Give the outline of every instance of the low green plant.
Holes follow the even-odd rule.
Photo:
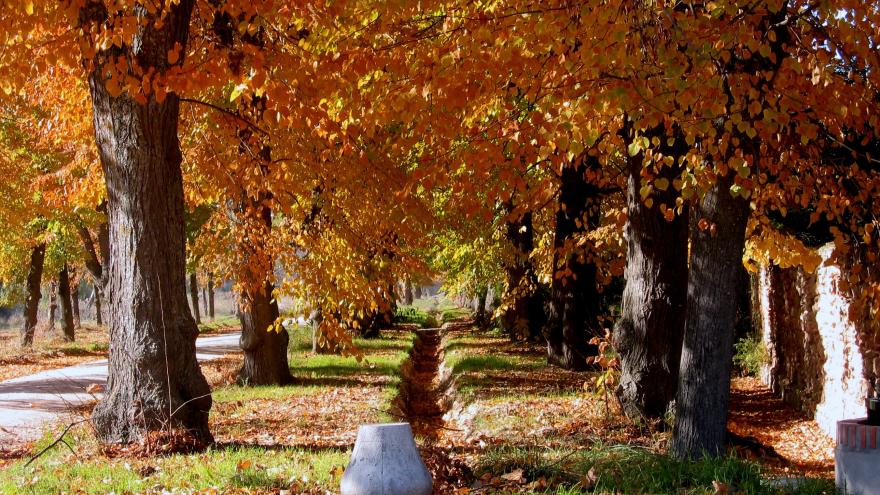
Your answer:
[[[735,348],[734,363],[741,371],[745,375],[756,377],[760,376],[762,367],[768,362],[769,358],[767,350],[759,335],[751,334],[741,339],[735,343]]]
[[[410,323],[419,325],[420,328],[434,328],[439,326],[436,318],[430,313],[412,306],[399,306],[395,312],[394,321],[396,323]]]
[[[735,457],[711,458],[694,461],[679,460],[666,455],[652,452],[644,448],[624,445],[608,445],[597,443],[592,448],[578,451],[535,447],[501,447],[489,450],[481,456],[474,471],[477,476],[487,473],[502,474],[521,469],[525,478],[532,481],[542,477],[550,483],[550,488],[540,493],[551,494],[620,493],[633,494],[705,494],[718,493],[716,486],[724,486],[732,493],[767,495],[835,493],[833,482],[825,479],[801,479],[793,492],[773,486],[759,465]]]

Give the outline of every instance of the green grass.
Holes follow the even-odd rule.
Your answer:
[[[440,319],[444,323],[457,320],[462,318],[466,318],[472,316],[472,312],[465,308],[457,307],[442,310]]]
[[[540,360],[525,356],[485,355],[467,355],[455,352],[447,361],[447,364],[452,367],[453,373],[457,374],[471,372],[502,371],[508,370],[517,371],[526,371],[532,369],[538,369],[546,365]]]
[[[97,454],[97,440],[83,424],[66,437],[80,458],[76,460],[64,445],[56,446],[27,468],[23,459],[4,468],[0,481],[0,493],[18,493],[33,494],[70,492],[83,493],[131,493],[173,491],[186,493],[217,488],[221,493],[235,489],[254,490],[303,489],[315,487],[333,492],[338,489],[339,477],[351,454],[347,449],[327,448],[268,448],[252,446],[218,445],[198,454],[161,456],[146,459],[134,458],[107,459]],[[353,357],[311,354],[310,332],[306,329],[294,328],[289,330],[291,337],[288,355],[292,373],[298,381],[292,386],[243,387],[235,385],[220,387],[212,393],[217,410],[223,410],[224,404],[242,402],[231,408],[244,419],[253,413],[259,418],[271,419],[271,411],[260,410],[266,403],[261,401],[318,395],[327,392],[329,387],[344,387],[358,375],[390,377],[379,390],[381,405],[377,410],[387,410],[397,392],[398,372],[412,345],[412,334],[388,332],[384,338],[365,340],[355,338],[355,342],[366,354],[360,363]],[[261,419],[243,420],[226,432],[260,426]],[[35,452],[49,444],[59,432],[50,432],[35,448]],[[391,416],[376,411],[376,421],[391,421]],[[140,474],[144,467],[156,468],[155,473],[145,477]]]
[[[415,324],[419,326],[419,328],[435,328],[439,326],[436,317],[426,311],[412,306],[402,305],[397,308],[394,317],[394,322],[400,324]]]
[[[176,455],[146,459],[88,460],[70,460],[68,450],[57,450],[45,456],[28,468],[19,463],[5,469],[0,481],[0,493],[14,493],[33,494],[70,492],[74,490],[78,493],[137,493],[145,491],[175,490],[188,492],[215,488],[277,489],[290,487],[296,481],[308,480],[308,484],[330,490],[338,487],[338,474],[347,462],[349,452],[338,449],[322,449],[318,450],[286,449],[271,450],[255,447],[219,446],[200,454]],[[145,477],[138,473],[146,466],[156,469],[155,473]]]
[[[502,447],[489,450],[481,458],[474,471],[477,477],[487,472],[497,476],[521,468],[529,481],[544,478],[552,483],[553,489],[538,493],[571,495],[586,493],[667,494],[713,494],[713,480],[732,487],[731,492],[763,495],[794,493],[781,491],[768,485],[766,476],[758,465],[732,457],[694,461],[681,461],[665,455],[653,453],[641,448],[619,445],[610,446],[597,444],[588,449],[576,450],[511,447]],[[822,479],[811,479],[801,484],[796,493],[807,495],[835,492],[833,482]],[[595,476],[592,487],[587,488],[580,484],[591,468]]]
[[[225,315],[217,317],[213,320],[208,320],[207,318],[201,323],[198,326],[200,333],[208,333],[232,326],[239,326],[240,322],[237,316],[233,315]]]

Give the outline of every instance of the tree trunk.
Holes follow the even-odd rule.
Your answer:
[[[244,362],[237,379],[238,383],[244,385],[285,385],[293,382],[287,359],[289,335],[282,326],[279,332],[274,329],[275,322],[279,316],[278,306],[272,295],[273,285],[267,281],[262,292],[247,295],[249,306],[240,310],[239,316],[242,327],[242,333],[239,344],[244,352]]]
[[[487,326],[488,322],[486,307],[488,288],[484,286],[478,289],[474,306],[474,315],[475,324],[479,327],[483,327]]]
[[[201,324],[201,317],[199,303],[198,290],[197,277],[195,271],[189,275],[189,279],[190,293],[192,305],[192,314],[196,324]]]
[[[41,298],[41,283],[46,246],[44,242],[32,248],[30,259],[26,285],[27,293],[24,312],[24,324],[21,331],[20,341],[21,347],[30,347],[33,343],[34,332],[37,324],[39,302]]]
[[[54,332],[57,309],[57,282],[50,282],[48,287],[49,295],[49,303],[47,309],[47,329]]]
[[[73,342],[75,338],[71,293],[68,268],[66,262],[58,276],[58,296],[60,300],[61,318],[61,329],[64,340],[68,342]]]
[[[96,323],[99,327],[103,325],[102,308],[102,301],[101,292],[96,286],[95,291],[95,305]]]
[[[503,327],[514,340],[524,339],[537,341],[542,338],[542,328],[546,321],[544,302],[535,270],[530,257],[534,247],[533,215],[531,211],[526,211],[518,219],[506,221],[506,238],[513,248],[513,260],[506,264],[506,288],[502,300],[504,308],[499,319]],[[513,210],[512,205],[508,204],[505,209],[508,216]]]
[[[679,458],[697,458],[705,455],[718,456],[724,453],[733,347],[733,339],[737,307],[735,300],[738,288],[750,202],[730,194],[733,177],[729,175],[719,179],[694,210],[695,220],[705,219],[710,227],[705,229],[695,228],[691,238],[691,265],[689,274],[688,299],[679,388],[676,403],[676,419],[673,433],[672,450]]]
[[[161,103],[151,94],[146,104],[137,103],[127,92],[112,97],[100,65],[89,76],[97,145],[108,192],[107,212],[109,225],[108,312],[110,331],[109,375],[105,398],[93,410],[92,421],[100,441],[125,443],[140,440],[150,431],[185,430],[200,443],[212,443],[207,417],[212,403],[209,387],[196,360],[195,340],[199,332],[186,304],[184,206],[180,148],[177,132],[180,99],[175,93],[167,94]],[[137,4],[126,12],[140,19],[131,43],[96,54],[96,65],[105,57],[121,57],[127,64],[164,71],[168,66],[168,55],[178,42],[185,50],[194,0],[182,0],[154,13]],[[85,30],[107,20],[108,14],[102,2],[89,2],[79,14]]]
[[[74,329],[81,329],[81,319],[79,299],[80,280],[78,277],[76,283],[72,286],[71,291],[71,299],[73,315]]]
[[[421,286],[418,286],[418,285],[414,287],[414,299],[421,299],[422,297],[422,290]]]
[[[661,203],[673,208],[679,194],[671,184],[682,173],[680,164],[662,167],[657,177],[668,180],[669,185],[665,191],[656,189],[650,197],[653,201],[651,208],[645,205],[640,194],[644,154],[640,153],[628,160],[627,206],[628,218],[625,230],[627,243],[626,286],[622,297],[621,316],[614,328],[614,343],[621,360],[621,378],[616,394],[624,413],[632,419],[658,419],[664,417],[677,392],[682,341],[684,330],[688,275],[688,213],[686,208],[670,222],[663,218],[660,208]],[[665,130],[661,127],[650,134],[661,140],[660,153],[679,159],[688,150],[685,141],[678,136],[673,146],[669,146]]]
[[[258,290],[245,288],[240,296],[239,318],[242,326],[240,345],[244,353],[244,362],[237,379],[238,383],[250,385],[284,385],[292,382],[287,356],[289,337],[287,331],[282,326],[279,332],[274,329],[274,325],[279,316],[278,306],[273,294],[274,287],[270,281],[272,265],[269,263],[261,268],[251,267],[255,275],[264,278],[263,287]],[[250,250],[257,250],[264,241],[259,239],[271,235],[272,219],[272,211],[266,204],[270,196],[265,192],[259,199],[243,198],[235,214],[237,220],[252,233],[249,239],[251,246],[241,246],[245,261],[251,259]],[[255,255],[263,254],[256,251]]]
[[[202,313],[206,319],[208,317],[208,310],[207,289],[207,285],[201,287],[201,295]]]
[[[208,275],[207,285],[208,297],[208,311],[207,309],[208,316],[212,321],[215,317],[214,294],[214,285],[213,272],[209,272]]]
[[[591,260],[591,244],[587,243],[583,248],[575,247],[577,240],[597,226],[599,221],[600,191],[585,175],[588,171],[598,171],[600,166],[596,158],[588,157],[583,161],[563,168],[554,237],[554,253],[553,258],[554,274],[550,289],[547,320],[543,330],[547,345],[548,363],[570,370],[585,370],[590,368],[586,358],[597,355],[597,347],[588,343],[592,337],[601,335],[597,318],[599,298],[596,282],[597,268]]]
[[[412,305],[414,300],[413,289],[412,281],[408,275],[404,281],[404,305]]]

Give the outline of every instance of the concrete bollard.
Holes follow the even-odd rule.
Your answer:
[[[867,424],[864,419],[841,420],[837,424],[837,444],[835,450],[835,471],[836,483],[839,493],[849,495],[870,495],[880,493],[880,443],[880,427]]]
[[[417,449],[409,423],[391,423],[361,425],[349,464],[344,473],[341,482],[341,495],[432,495],[432,479]]]

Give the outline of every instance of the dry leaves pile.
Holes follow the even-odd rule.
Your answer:
[[[779,465],[771,463],[768,468],[785,472],[793,469],[812,476],[834,477],[834,441],[818,427],[817,423],[777,397],[756,378],[748,378],[734,378],[732,386],[728,429],[735,434],[754,438],[762,444],[773,448],[785,461]]]

